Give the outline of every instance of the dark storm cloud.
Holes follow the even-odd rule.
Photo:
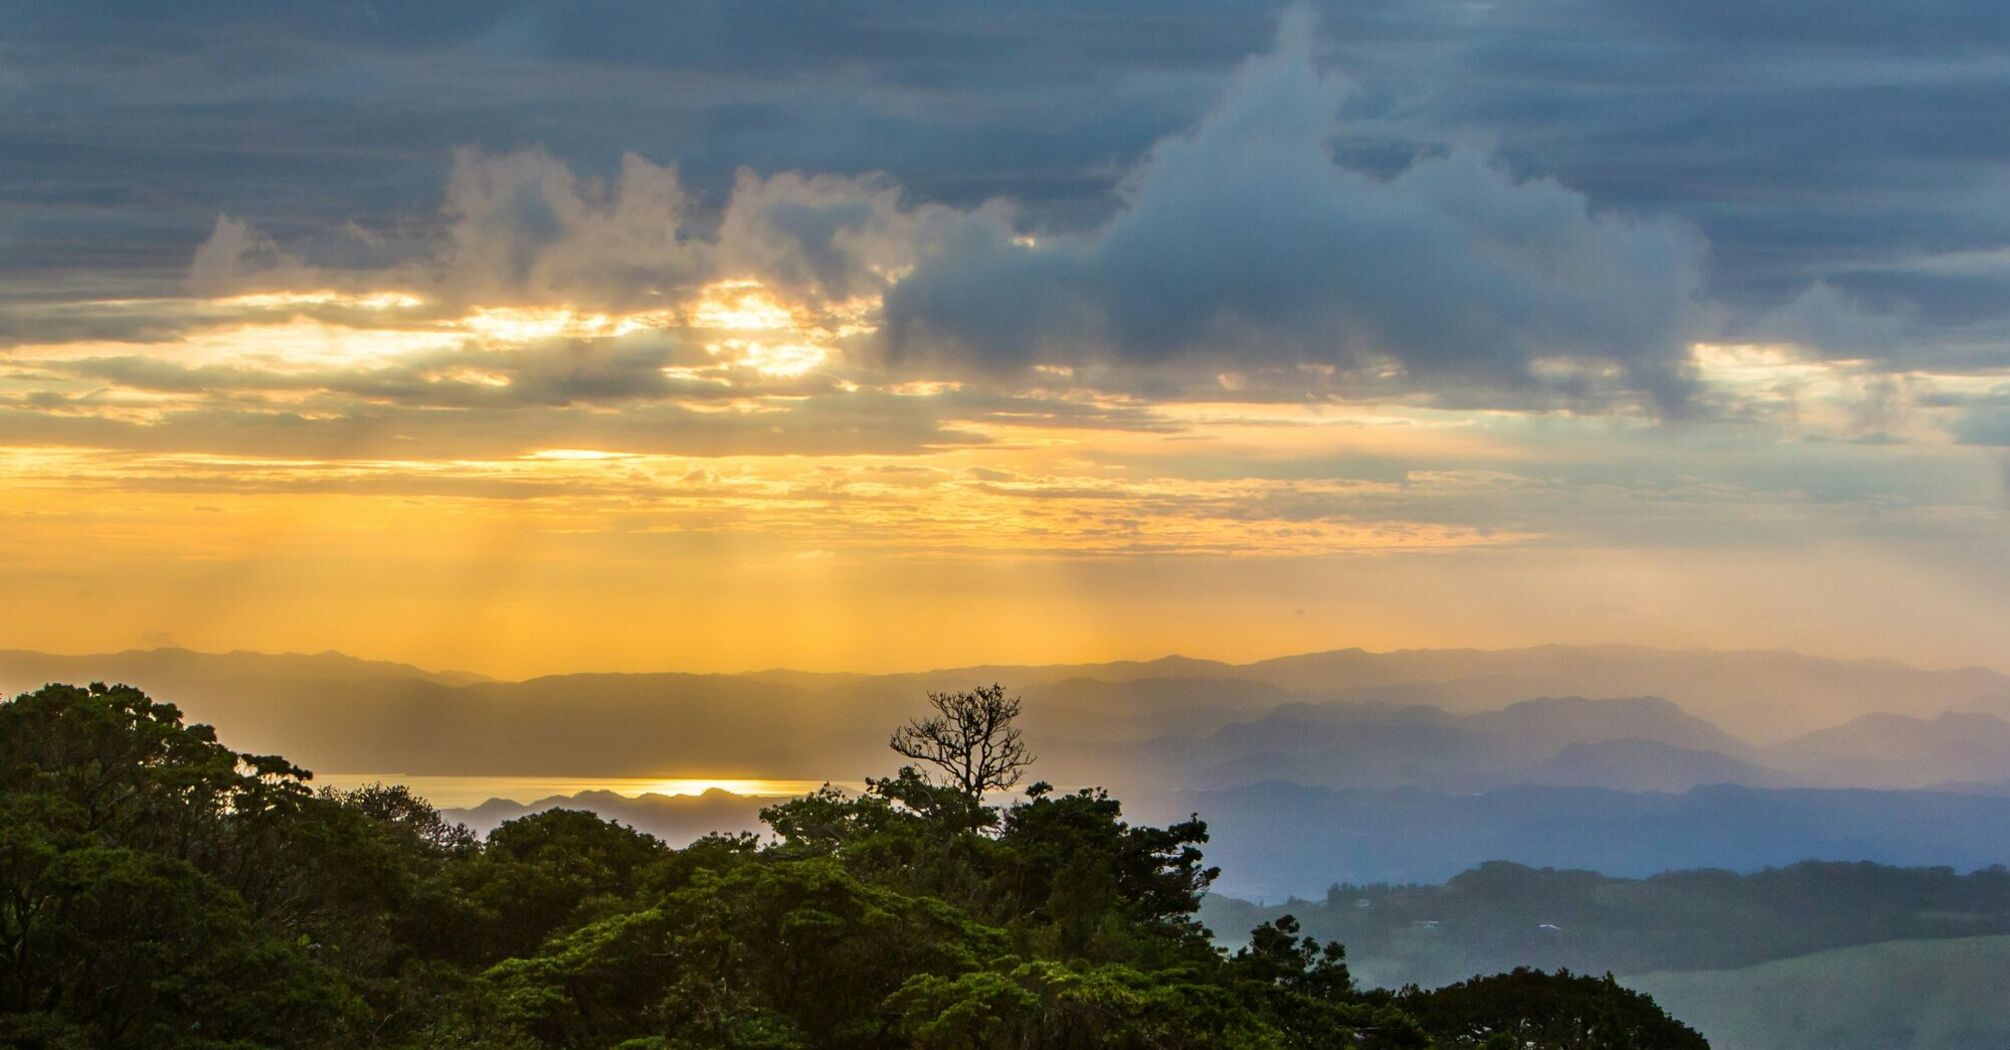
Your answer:
[[[1832,0],[1776,0],[1763,4],[1744,3],[1739,0],[1686,0],[1682,3],[1666,3],[1655,0],[1617,0],[1611,6],[1629,16],[1684,36],[1720,44],[1787,43],[1857,47],[1874,40],[1890,47],[1967,50],[1980,43],[2010,37],[2010,8],[1983,0],[1914,0],[1905,4],[1837,3]]]
[[[1278,51],[1249,62],[1226,97],[1190,133],[1161,142],[1123,184],[1121,209],[1110,223],[1087,237],[1023,244],[994,216],[977,216],[887,294],[887,317],[897,354],[933,344],[1007,361],[1031,360],[1102,343],[1134,361],[1214,351],[1238,361],[1308,359],[1354,368],[1390,357],[1427,385],[1450,377],[1477,376],[1506,389],[1533,384],[1545,359],[1618,363],[1629,387],[1648,391],[1665,407],[1680,405],[1688,394],[1682,374],[1689,334],[1700,332],[1701,241],[1680,224],[1593,214],[1583,197],[1550,181],[1518,182],[1469,149],[1424,159],[1386,180],[1334,165],[1328,150],[1342,87],[1312,64],[1313,25],[1302,13],[1287,22]]]
[[[1111,221],[1118,180],[1158,141],[1198,120],[1244,56],[1263,49],[1275,28],[1275,4],[1117,2],[1102,4],[334,4],[322,5],[6,4],[0,15],[0,284],[84,271],[174,283],[220,212],[244,218],[317,265],[342,265],[368,253],[345,231],[352,220],[383,244],[422,243],[441,223],[436,197],[452,149],[472,142],[492,152],[539,146],[581,173],[614,176],[624,151],[678,165],[700,221],[724,202],[736,170],[884,173],[911,199],[968,207],[997,196],[1018,203],[1018,231],[1077,235]],[[1865,313],[1902,318],[1902,330],[1856,341],[1912,363],[1983,367],[2001,358],[1974,345],[2010,336],[2010,272],[1948,274],[1936,258],[2010,245],[2010,124],[2010,9],[1995,0],[1931,0],[1923,4],[1616,0],[1373,0],[1322,5],[1320,65],[1351,80],[1334,153],[1349,168],[1386,179],[1459,143],[1483,142],[1516,177],[1554,177],[1599,208],[1682,219],[1708,237],[1707,293],[1739,324],[1774,332],[1819,282]]]
[[[1539,1],[1496,5],[1471,26],[1449,67],[1422,75],[1441,82],[1428,101],[1397,120],[1407,134],[1423,137],[1453,129],[1486,136],[1517,169],[1552,174],[1601,203],[1679,215],[1699,225],[1711,242],[1710,294],[1748,321],[1773,313],[1822,281],[1872,308],[1906,314],[1908,339],[1889,350],[1931,364],[1940,341],[1984,318],[2001,325],[2006,282],[1957,282],[1915,267],[1936,255],[2010,242],[2010,186],[1999,176],[2010,142],[2000,115],[2010,103],[2010,22],[2002,5],[1980,0],[1924,4],[1791,2],[1776,4]]]

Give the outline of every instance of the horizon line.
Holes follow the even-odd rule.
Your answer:
[[[587,675],[608,676],[678,675],[727,678],[779,674],[831,677],[882,678],[938,675],[976,670],[1050,671],[1055,669],[1139,666],[1181,661],[1235,670],[1286,660],[1351,653],[1372,657],[1464,653],[1493,655],[1551,649],[1596,650],[1627,650],[1674,655],[1701,654],[1724,656],[1759,655],[1785,656],[1852,666],[1881,666],[1925,673],[1953,673],[1977,671],[2010,678],[2010,670],[1977,662],[1951,665],[1924,665],[1887,657],[1836,657],[1782,646],[1727,649],[1708,646],[1665,647],[1638,643],[1591,643],[1549,642],[1528,645],[1489,647],[1476,646],[1408,647],[1378,650],[1357,646],[1295,651],[1239,662],[1173,652],[1150,658],[1116,658],[1098,661],[1056,661],[1043,663],[992,661],[887,671],[817,670],[771,665],[732,670],[698,671],[663,668],[643,670],[597,670],[585,668],[509,677],[450,667],[425,667],[407,660],[362,655],[335,648],[313,651],[236,649],[210,650],[180,645],[135,646],[116,650],[76,653],[12,647],[0,648],[0,652],[79,660],[146,654],[181,653],[206,657],[324,658],[335,657],[360,663],[395,665],[429,676],[462,677],[490,683],[515,684],[544,679]]]

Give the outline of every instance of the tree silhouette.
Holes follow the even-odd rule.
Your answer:
[[[987,791],[1013,787],[1034,758],[1024,744],[1021,732],[1011,724],[1021,712],[1021,698],[1006,698],[1002,685],[997,684],[955,693],[929,692],[928,701],[937,713],[931,717],[911,719],[893,732],[888,742],[892,750],[908,758],[933,765],[945,774],[948,784],[978,803]]]
[[[1218,869],[1203,866],[1204,822],[1135,826],[1100,788],[1058,794],[1042,783],[998,810],[983,806],[981,792],[1014,784],[1031,760],[1012,724],[1021,704],[998,687],[929,697],[935,713],[894,734],[895,749],[917,761],[855,795],[828,788],[763,812],[778,839],[712,835],[682,849],[584,811],[553,809],[505,823],[480,841],[402,786],[313,793],[306,773],[279,757],[232,752],[205,726],[127,686],[52,686],[0,703],[0,1046],[43,1050],[457,1046],[483,1050],[608,1047],[864,1050],[1217,1050],[1254,1047],[1304,1049],[1708,1050],[1702,1038],[1615,981],[1522,970],[1434,991],[1360,991],[1337,943],[1318,944],[1286,916],[1256,930],[1246,951],[1226,956],[1195,914]]]

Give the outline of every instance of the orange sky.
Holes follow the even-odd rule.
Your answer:
[[[2010,460],[1992,428],[2010,389],[2001,353],[1856,351],[1904,332],[1902,323],[1819,281],[1741,325],[1705,281],[1709,246],[1683,221],[1608,212],[1557,180],[1519,177],[1475,148],[1427,154],[1391,176],[1338,166],[1332,148],[1343,81],[1318,65],[1315,27],[1303,12],[1284,18],[1274,52],[1249,59],[1189,130],[1163,138],[1116,178],[1109,218],[1058,233],[1024,222],[1011,198],[962,205],[919,199],[885,175],[742,171],[723,200],[699,200],[672,165],[627,154],[615,174],[589,178],[543,149],[455,151],[435,212],[283,238],[225,214],[170,281],[56,274],[5,301],[0,350],[0,645],[74,652],[147,645],[349,652],[510,676],[579,669],[860,669],[1192,655],[1237,660],[1315,649],[1631,642],[2001,664],[2010,607]]]
[[[1618,414],[1432,408],[1404,398],[1276,402],[1194,397],[1160,400],[1072,387],[1066,374],[979,395],[966,380],[889,379],[846,359],[846,336],[748,280],[643,315],[538,306],[441,308],[406,290],[191,298],[168,305],[204,318],[179,338],[141,350],[65,342],[16,349],[10,389],[50,388],[46,370],[93,359],[166,363],[204,382],[69,380],[45,444],[13,439],[0,455],[9,497],[0,513],[0,630],[10,645],[76,652],[148,645],[350,652],[511,676],[585,668],[730,670],[768,666],[884,670],[984,661],[1084,661],[1181,653],[1239,660],[1349,644],[1378,648],[1610,641],[1882,654],[1938,664],[1995,659],[2004,597],[1973,564],[2003,549],[2004,512],[1989,459],[1935,437],[1926,419],[1911,443],[1862,445],[1828,439],[1848,425],[1849,367],[1802,362],[1788,349],[1698,347],[1705,374],[1758,404],[1792,382],[1794,418],[1692,425]],[[703,341],[686,373],[720,394],[529,406],[481,398],[527,380],[527,353],[602,360],[670,338]],[[418,387],[471,386],[428,405],[389,387],[391,370]]]

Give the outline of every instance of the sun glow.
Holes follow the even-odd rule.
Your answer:
[[[315,784],[342,789],[352,789],[380,783],[405,785],[435,804],[446,807],[471,807],[496,798],[527,804],[559,795],[606,792],[629,798],[651,795],[695,798],[716,791],[749,798],[786,798],[804,795],[822,788],[828,782],[821,780],[742,778],[658,778],[636,777],[594,778],[518,776],[460,776],[372,773],[316,773]],[[833,786],[856,791],[864,785],[850,782],[829,782]]]
[[[539,450],[530,454],[529,458],[541,460],[572,461],[599,461],[629,458],[631,454],[620,452],[590,449],[557,448]]]
[[[823,365],[830,355],[821,347],[797,343],[769,344],[755,341],[732,339],[706,345],[706,351],[712,355],[772,377],[794,377],[803,375]]]
[[[636,787],[635,794],[696,796],[718,791],[749,797],[791,797],[810,793],[825,785],[824,781],[745,778],[671,778],[651,781],[633,782],[609,789],[625,794]]]
[[[503,342],[524,342],[556,338],[606,338],[666,327],[674,321],[674,313],[664,310],[620,314],[579,312],[569,307],[477,307],[454,325],[487,339]]]
[[[378,291],[363,293],[352,293],[322,289],[306,291],[275,291],[243,294],[215,300],[216,305],[256,309],[315,306],[333,306],[375,311],[415,308],[424,304],[424,300],[415,294],[401,291]]]
[[[795,315],[758,281],[746,278],[716,282],[707,286],[692,309],[690,322],[694,327],[748,331],[770,331],[797,327]]]

